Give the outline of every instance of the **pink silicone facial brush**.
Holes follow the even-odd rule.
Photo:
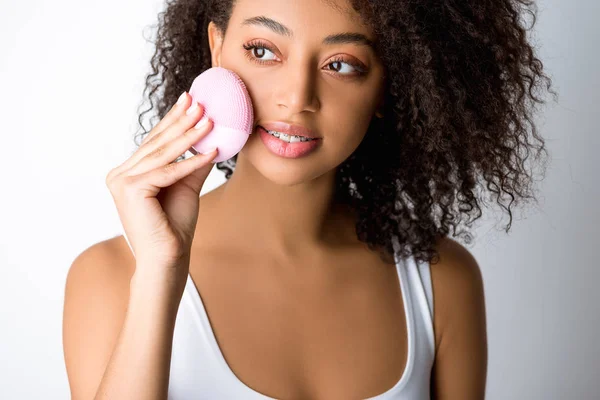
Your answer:
[[[192,146],[197,152],[203,153],[215,146],[218,150],[217,156],[211,161],[214,163],[228,160],[239,152],[245,144],[253,130],[254,116],[253,107],[250,96],[244,83],[238,75],[232,71],[222,67],[213,67],[208,69],[195,78],[189,91],[192,98],[203,106],[204,112],[201,119],[210,118],[213,122],[213,128],[210,133]]]

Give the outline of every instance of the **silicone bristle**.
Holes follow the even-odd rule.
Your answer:
[[[214,67],[199,75],[194,81],[190,90],[190,94],[193,98],[204,106],[205,112],[214,122],[228,128],[237,129],[250,134],[253,128],[253,110],[248,92],[244,83],[237,74],[227,69],[219,67]],[[222,95],[225,91],[229,91],[229,95]]]

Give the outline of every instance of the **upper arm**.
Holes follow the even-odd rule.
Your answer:
[[[487,371],[487,346],[486,317],[483,282],[480,269],[475,259],[465,247],[447,237],[438,247],[440,258],[439,263],[431,264],[432,283],[436,306],[434,320],[434,327],[436,334],[436,356],[432,373],[432,391],[434,399],[484,400]]]
[[[72,400],[89,400],[93,399],[115,345],[125,317],[129,294],[129,283],[133,272],[128,260],[120,255],[116,238],[92,245],[75,258],[66,277],[63,316],[63,346],[65,362]]]

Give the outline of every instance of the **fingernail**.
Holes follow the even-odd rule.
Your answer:
[[[180,96],[178,100],[177,99],[177,104],[181,104],[185,101],[186,97],[186,91],[184,91]]]
[[[193,101],[193,103],[188,109],[186,112],[187,115],[190,115],[194,113],[198,108],[198,103],[195,101]]]
[[[211,153],[218,148],[214,147],[209,149],[205,152],[201,153],[202,155],[206,155]]]
[[[195,129],[199,129],[204,128],[208,123],[209,119],[208,117],[204,117],[206,118],[202,118],[195,126]]]

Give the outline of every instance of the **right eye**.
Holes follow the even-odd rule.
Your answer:
[[[252,42],[248,44],[243,45],[243,47],[246,51],[245,52],[246,57],[250,60],[257,63],[261,64],[265,64],[269,61],[273,61],[273,59],[267,60],[262,59],[265,54],[265,50],[273,54],[273,51],[266,43],[259,41],[255,42]]]

